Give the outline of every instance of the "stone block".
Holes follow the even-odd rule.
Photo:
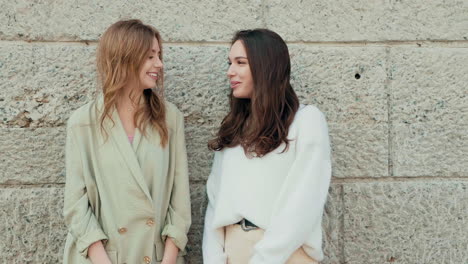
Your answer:
[[[295,44],[290,46],[290,52],[292,59],[292,84],[302,103],[315,105],[326,115],[329,126],[332,141],[333,157],[333,175],[337,177],[373,177],[388,176],[388,100],[385,47],[319,47]]]
[[[201,125],[199,126],[191,124],[186,124],[185,130],[186,138],[187,152],[190,178],[195,181],[206,181],[211,171],[211,167],[214,155],[214,151],[208,149],[207,143],[211,138],[211,134],[206,126]]]
[[[391,135],[394,176],[468,176],[468,137],[467,133],[468,127],[468,48],[416,48],[402,47],[390,49],[391,107],[392,128]]]
[[[228,46],[187,46],[168,44],[165,50],[165,95],[168,100],[178,106],[185,116],[185,128],[191,180],[206,180],[210,172],[214,153],[208,149],[207,144],[209,140],[213,138],[218,129],[222,119],[227,112],[228,108],[229,83],[226,76],[227,66]]]
[[[329,126],[332,149],[332,174],[336,177],[340,178],[367,177],[384,177],[389,175],[388,164],[388,129],[387,124],[379,124],[371,128],[365,127],[349,128],[341,127],[341,124],[331,123]]]
[[[161,32],[163,39],[171,41],[229,41],[236,30],[254,27],[259,27],[263,24],[262,19],[262,1],[258,0],[250,1],[245,0],[239,1],[211,1],[207,0],[199,1],[147,1],[129,2],[125,0],[92,2],[79,2],[68,0],[59,2],[50,0],[35,2],[23,0],[19,1],[4,2],[0,14],[0,39],[42,40],[55,41],[84,40],[97,40],[104,31],[113,23],[121,19],[127,19],[136,18],[154,26]]]
[[[190,189],[191,194],[192,216],[192,224],[193,226],[202,225],[203,227],[205,213],[208,200],[206,193],[205,182],[191,182]]]
[[[227,59],[229,50],[229,46],[221,45],[211,46],[190,46],[168,44],[164,51],[165,55],[164,59],[165,71],[165,94],[168,100],[177,105],[184,114],[187,123],[192,123],[198,125],[209,125],[211,130],[217,128],[228,109],[228,96],[230,92],[229,82],[226,73],[228,68]]]
[[[468,184],[463,181],[437,182],[417,182],[384,182],[344,184],[343,194],[344,198],[344,249],[345,263],[353,264],[380,263],[468,263],[468,258],[466,251],[468,246],[466,222],[468,221]]]
[[[5,43],[0,46],[0,77],[2,81],[0,85],[0,116],[1,120],[0,127],[33,127],[56,126],[64,125],[71,111],[77,108],[93,98],[96,90],[95,62],[94,55],[95,47],[82,45],[70,44],[66,45],[60,44],[29,44]]]
[[[0,231],[2,235],[2,239],[0,239],[0,263],[6,263],[16,264],[25,263],[61,263],[66,236],[67,231],[63,221],[62,213],[63,207],[63,188],[14,188],[0,189],[1,220]]]
[[[204,182],[191,182],[191,193],[192,215],[192,223],[189,234],[188,233],[189,241],[187,247],[187,254],[186,259],[190,264],[203,263],[202,258],[202,242],[203,234],[204,218],[206,209],[207,201],[207,197]]]
[[[30,184],[53,183],[65,183],[65,144],[66,132],[64,127],[58,128],[39,128],[35,129],[13,128],[4,128],[0,129],[0,153],[2,153],[0,159],[0,184]]]
[[[202,225],[198,224],[193,224],[188,235],[189,241],[187,245],[187,254],[186,259],[189,264],[203,264],[202,249],[203,227],[203,223]]]
[[[324,211],[324,215],[322,220],[323,240],[323,249],[325,257],[320,263],[327,264],[332,264],[341,263],[343,254],[342,250],[343,246],[343,232],[342,227],[343,211],[342,188],[342,184],[332,184],[330,188],[327,200]]]
[[[393,40],[397,41],[412,40],[468,40],[468,21],[466,17],[468,10],[468,5],[466,1],[454,1],[446,2],[441,0],[427,1],[368,1],[364,0],[352,1],[331,1],[321,0],[312,2],[297,0],[288,1],[274,0],[266,0],[265,5],[265,22],[267,27],[276,31],[284,38],[289,41],[382,41]]]

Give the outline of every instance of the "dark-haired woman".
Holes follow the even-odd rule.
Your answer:
[[[209,147],[215,151],[213,166],[207,184],[209,203],[206,213],[203,244],[204,264],[285,264],[317,263],[323,259],[321,220],[330,182],[331,174],[330,149],[328,131],[325,117],[315,106],[299,104],[298,99],[290,84],[290,59],[287,46],[280,36],[273,32],[265,29],[239,31],[234,37],[229,54],[229,68],[227,74],[231,84],[230,111],[223,120],[216,138],[209,143]]]

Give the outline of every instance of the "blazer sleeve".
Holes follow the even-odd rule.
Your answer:
[[[203,263],[208,264],[221,264],[226,263],[227,259],[226,255],[224,252],[224,232],[218,228],[216,230],[213,225],[213,221],[215,208],[216,195],[218,188],[219,184],[217,183],[219,170],[219,159],[221,154],[218,150],[215,154],[214,160],[211,172],[208,178],[207,185],[206,190],[207,188],[208,203],[205,216],[202,250],[203,252]]]
[[[321,222],[324,206],[327,196],[331,178],[331,169],[330,148],[327,124],[324,115],[315,107],[307,106],[298,118],[299,123],[296,147],[296,157],[288,174],[275,205],[271,221],[263,237],[256,245],[254,249],[254,254],[249,263],[254,264],[276,264],[285,263],[295,250],[301,247],[316,228],[321,228]]]
[[[184,130],[184,122],[182,113],[177,110],[176,119],[176,125],[174,137],[174,148],[171,150],[175,151],[174,155],[175,159],[173,164],[174,168],[174,180],[170,199],[168,212],[165,221],[165,225],[162,232],[163,241],[169,236],[181,251],[185,249],[188,239],[187,235],[191,224],[191,213],[190,194],[188,170],[187,157]]]
[[[67,127],[66,150],[66,181],[64,199],[64,219],[69,231],[74,238],[78,251],[82,256],[87,257],[88,251],[88,247],[93,243],[100,240],[107,240],[108,238],[100,226],[90,205],[87,193],[87,188],[85,178],[86,177],[83,165],[82,153],[81,153],[71,127]]]

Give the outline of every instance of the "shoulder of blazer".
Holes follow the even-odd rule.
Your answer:
[[[98,122],[99,116],[98,103],[97,105],[96,100],[93,100],[77,109],[71,114],[68,120],[67,125],[69,128],[77,126],[87,126],[96,124]]]
[[[168,128],[173,128],[177,125],[177,121],[181,118],[183,119],[183,115],[181,111],[172,103],[166,100],[165,102],[166,108],[166,122],[168,126]]]

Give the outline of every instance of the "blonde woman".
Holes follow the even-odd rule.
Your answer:
[[[65,221],[69,231],[64,251],[64,263],[165,263],[184,263],[183,257],[191,218],[183,117],[177,108],[162,97],[163,70],[161,38],[157,30],[137,20],[118,21],[110,26],[100,39],[97,51],[97,67],[102,96],[76,110],[68,120],[66,150],[66,179],[64,209]]]

